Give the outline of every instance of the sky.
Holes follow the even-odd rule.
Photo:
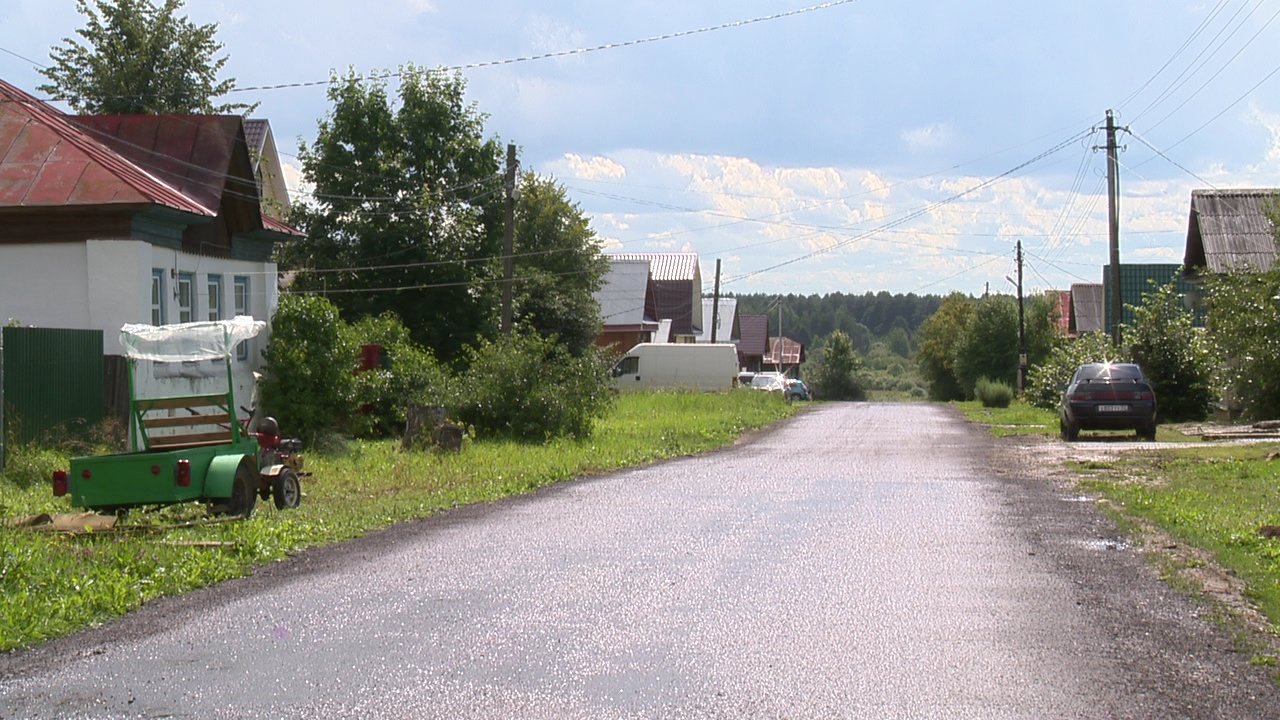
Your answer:
[[[408,64],[460,68],[489,135],[519,145],[522,167],[554,177],[586,215],[608,252],[698,252],[708,293],[717,259],[722,260],[722,291],[732,293],[1013,293],[1016,242],[1024,244],[1024,290],[1029,293],[1100,280],[1108,252],[1104,113],[1113,109],[1119,131],[1120,251],[1123,263],[1181,263],[1193,188],[1280,187],[1280,55],[1280,0],[1076,0],[1068,2],[908,0],[544,0],[532,3],[497,0],[188,0],[184,10],[195,23],[216,22],[237,102],[261,102],[254,116],[269,118],[281,152],[294,154],[329,110],[324,83],[334,71],[376,72]],[[73,0],[0,0],[0,77],[34,94],[43,80],[33,63],[49,64],[49,50],[84,25]],[[293,190],[301,188],[297,172],[286,172]]]

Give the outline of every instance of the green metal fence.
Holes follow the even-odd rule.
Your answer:
[[[1185,280],[1179,264],[1120,264],[1120,271],[1122,304],[1124,309],[1121,319],[1122,323],[1132,326],[1135,318],[1133,307],[1143,306],[1143,295],[1152,291],[1173,281],[1177,292],[1184,298],[1196,288]],[[1110,326],[1112,297],[1110,267],[1103,265],[1105,327],[1109,333]],[[1192,323],[1197,326],[1203,326],[1203,311],[1195,310]]]
[[[68,438],[83,438],[91,427],[101,421],[104,415],[104,368],[102,331],[19,327],[4,327],[0,345],[0,403],[3,407],[0,432],[7,440],[17,443],[42,442],[55,443]]]

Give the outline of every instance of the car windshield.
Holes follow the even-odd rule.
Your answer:
[[[1078,372],[1078,381],[1117,379],[1140,380],[1144,378],[1142,372],[1138,365],[1127,363],[1106,364],[1098,363],[1082,366]]]

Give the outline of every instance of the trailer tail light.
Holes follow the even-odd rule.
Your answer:
[[[176,484],[181,487],[189,487],[191,483],[191,474],[190,461],[187,459],[179,459],[176,464],[175,470]]]
[[[52,477],[54,495],[59,497],[64,496],[68,493],[68,474],[66,470],[55,470]]]
[[[86,468],[82,470],[81,475],[82,479],[87,480],[91,478],[91,474],[90,470]]]

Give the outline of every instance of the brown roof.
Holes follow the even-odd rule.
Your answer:
[[[784,337],[774,337],[769,339],[769,350],[762,360],[763,364],[778,365],[779,340],[782,341],[783,354],[782,365],[798,365],[804,361],[804,347],[800,342]]]
[[[1231,190],[1196,190],[1192,192],[1188,232],[1183,264],[1190,274],[1205,269],[1215,273],[1249,269],[1262,271],[1270,268],[1277,254],[1274,226],[1269,216],[1280,189],[1235,189]]]
[[[216,213],[109,148],[64,114],[0,79],[0,207],[100,206],[157,204],[197,215],[211,216]]]
[[[768,351],[769,335],[769,316],[762,314],[740,314],[739,319],[739,326],[740,338],[738,344],[739,354],[745,357],[765,355]]]

